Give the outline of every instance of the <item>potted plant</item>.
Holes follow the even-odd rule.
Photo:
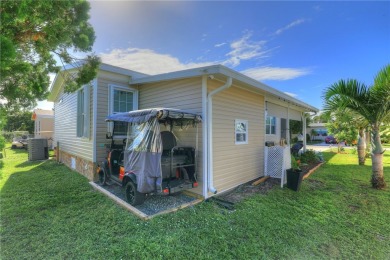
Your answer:
[[[291,156],[291,164],[292,168],[291,169],[287,169],[287,187],[295,191],[299,191],[303,177],[303,173],[301,169],[299,167],[299,163],[294,156]]]

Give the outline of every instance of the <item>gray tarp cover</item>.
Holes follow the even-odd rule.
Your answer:
[[[162,142],[160,132],[160,127],[159,120],[163,121],[171,119],[174,120],[183,120],[195,124],[201,122],[201,117],[194,113],[173,109],[153,108],[155,109],[149,109],[113,114],[107,117],[105,121],[120,121],[130,123],[128,129],[128,138],[124,155],[124,162],[125,172],[133,172],[137,178],[137,191],[144,193],[149,193],[155,191],[161,191],[162,177],[161,163],[162,149]]]
[[[106,118],[106,121],[119,121],[133,123],[137,124],[146,122],[153,118],[158,118],[158,120],[169,119],[183,119],[194,120],[194,123],[199,123],[201,120],[201,116],[191,112],[176,109],[168,108],[151,108],[153,109],[148,109],[132,111],[128,112],[116,113],[111,115]]]

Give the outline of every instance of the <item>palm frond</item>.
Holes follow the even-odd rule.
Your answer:
[[[378,107],[377,120],[381,122],[390,116],[390,64],[380,70],[376,76],[374,80],[374,86],[370,90],[372,94],[372,103],[375,103]]]
[[[324,93],[323,97],[325,102],[324,105],[324,109],[328,111],[342,110],[348,109],[353,111],[361,115],[368,120],[372,115],[372,110],[370,104],[370,94],[369,90],[366,85],[357,81],[358,80],[350,79],[348,80],[341,80],[334,84],[329,87]]]

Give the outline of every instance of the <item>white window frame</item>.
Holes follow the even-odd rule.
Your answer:
[[[276,135],[277,131],[277,117],[268,115],[266,116],[265,127],[266,135],[270,136],[271,135]],[[271,124],[269,125],[267,125],[267,119],[268,117],[273,118],[275,118],[275,125],[273,126],[275,126],[274,130],[275,128],[275,133],[272,133],[272,120],[270,120]],[[267,127],[269,127],[269,132],[271,133],[267,134]]]
[[[77,117],[76,132],[76,136],[80,138],[90,138],[90,85],[85,85],[77,91]],[[83,98],[83,108],[82,106],[81,108],[79,103],[81,98],[80,94],[82,90]],[[81,118],[80,113],[84,113],[83,114]]]
[[[248,144],[248,132],[249,125],[248,120],[236,119],[235,121],[234,128],[235,132],[234,136],[235,144],[238,145],[244,144]],[[237,128],[237,124],[239,124],[241,123],[245,124],[245,131],[238,131]],[[246,138],[245,137],[245,141],[241,141],[237,140],[237,134],[244,134]]]
[[[108,87],[108,92],[109,90],[108,97],[108,105],[109,103],[108,110],[108,115],[115,113],[114,110],[114,92],[115,90],[128,92],[132,92],[133,94],[133,110],[138,110],[138,90],[133,88],[117,85],[113,84],[109,84]],[[114,125],[111,121],[107,126],[107,131],[112,133]],[[126,138],[126,135],[122,136],[123,135],[119,136],[115,136],[115,139],[122,139]]]

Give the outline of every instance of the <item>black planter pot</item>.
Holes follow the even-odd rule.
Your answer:
[[[303,177],[303,173],[302,170],[287,169],[287,187],[295,191],[299,191]]]

